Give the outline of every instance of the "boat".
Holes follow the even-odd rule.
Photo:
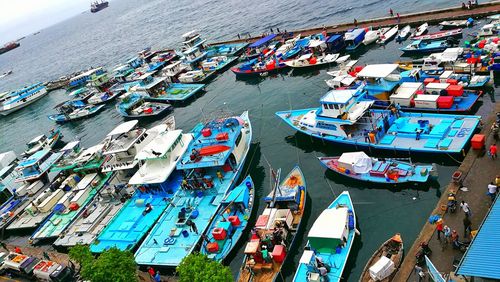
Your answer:
[[[429,27],[428,23],[426,22],[417,27],[411,35],[410,37],[413,39],[417,39],[418,38],[424,34],[428,31],[428,27]]]
[[[340,53],[345,47],[345,40],[343,35],[341,34],[331,34],[326,40],[327,48],[328,52],[333,54],[336,53]]]
[[[466,20],[458,20],[444,21],[439,23],[439,24],[441,27],[441,29],[454,29],[462,27],[467,27],[472,26],[472,25],[474,21],[472,18],[470,18]]]
[[[339,56],[339,54],[334,54],[316,55],[312,53],[308,53],[308,54],[303,55],[297,59],[286,61],[284,63],[289,66],[293,68],[302,68],[319,66],[327,64],[335,63]]]
[[[78,74],[70,78],[68,84],[68,89],[79,88],[86,85],[87,83],[94,75],[97,76],[101,75],[105,73],[105,71],[102,67],[99,67],[91,69]]]
[[[245,49],[248,45],[248,43],[226,43],[224,44],[210,45],[205,48],[205,49],[207,53],[207,57],[224,56],[235,57],[240,55]]]
[[[167,113],[173,109],[173,108],[170,104],[166,103],[152,101],[147,98],[147,94],[138,92],[129,92],[126,96],[122,97],[121,102],[117,104],[116,108],[120,115],[126,118],[136,119],[143,118],[151,118],[160,116]]]
[[[73,221],[84,211],[87,206],[109,180],[113,173],[89,173],[84,175],[76,185],[72,192],[66,193],[58,200],[56,205],[53,207],[53,211],[43,223],[42,222],[29,239],[32,244],[36,244],[41,240],[54,239],[60,236]]]
[[[68,143],[59,151],[63,153],[56,163],[53,164],[50,169],[50,172],[56,172],[68,170],[72,169],[78,165],[75,161],[83,150],[80,145],[80,140],[76,140]]]
[[[282,60],[271,57],[266,59],[262,60],[257,59],[252,59],[248,61],[243,63],[237,67],[230,68],[232,72],[241,77],[256,76],[266,76],[272,73],[276,73],[284,69],[290,67]]]
[[[251,177],[247,176],[241,183],[241,184],[230,191],[221,203],[221,205],[211,224],[207,229],[213,237],[203,241],[200,252],[209,258],[216,261],[222,262],[234,248],[241,238],[244,232],[246,232],[249,226],[248,224],[254,207],[255,187]],[[221,229],[225,230],[225,233],[220,231]]]
[[[167,208],[171,208],[175,204],[175,200],[182,178],[181,174],[175,171],[176,164],[181,160],[184,153],[188,148],[193,138],[191,134],[186,134],[179,130],[170,130],[160,134],[138,152],[135,159],[142,164],[138,171],[133,174],[128,183],[134,187],[136,191],[134,194],[104,228],[90,246],[92,253],[100,253],[112,247],[122,250],[134,250],[139,244]]]
[[[40,260],[34,267],[33,271],[33,275],[37,280],[44,281],[71,281],[75,279],[75,272],[71,267],[60,264],[53,261],[47,260]]]
[[[271,192],[264,200],[266,203],[266,207],[263,212],[258,218],[252,230],[252,234],[244,249],[244,259],[238,276],[237,281],[275,281],[279,274],[288,257],[287,254],[295,248],[296,238],[301,226],[305,208],[307,204],[307,185],[303,174],[299,167],[295,166],[285,179],[280,184],[280,170],[273,174],[274,186]]]
[[[241,57],[241,60],[250,60],[255,58],[261,55],[266,48],[271,44],[276,37],[278,35],[274,34],[270,34],[266,36],[265,36],[258,40],[250,44],[243,53]]]
[[[102,92],[98,91],[90,91],[91,95],[86,99],[86,102],[91,105],[98,105],[107,103],[113,100],[117,97],[123,94],[124,90],[122,90],[116,89],[119,85],[114,85],[115,89],[110,89],[110,90]]]
[[[53,148],[63,136],[59,129],[59,128],[55,129],[51,129],[49,133],[50,133],[48,137],[44,134],[37,136],[30,141],[26,144],[27,148],[24,152],[23,155],[25,156],[29,156],[40,150],[47,149],[49,150]]]
[[[378,44],[385,44],[393,38],[398,32],[399,26],[397,25],[388,30],[388,31],[381,35],[380,34],[380,38],[375,42]]]
[[[87,206],[83,211],[66,229],[56,240],[53,245],[57,247],[72,247],[79,244],[84,245],[90,245],[96,239],[99,234],[120,210],[129,198],[131,198],[135,190],[127,184],[130,177],[125,174],[118,172],[110,178],[99,192],[99,193]]]
[[[205,44],[206,40],[201,38],[201,35],[195,30],[186,33],[182,35],[183,40],[182,55],[183,55],[182,60],[184,64],[189,66],[192,70],[196,69],[200,62],[206,58],[207,54],[205,50]]]
[[[20,43],[18,42],[8,42],[10,43],[6,43],[3,47],[0,47],[0,54],[2,54],[12,50],[20,46]]]
[[[51,166],[62,156],[61,152],[52,152],[47,149],[43,149],[36,152],[27,158],[20,161],[18,165],[15,169],[19,172],[19,175],[15,182],[32,182],[37,180],[41,178],[47,174]]]
[[[252,130],[247,111],[239,116],[220,117],[203,124],[199,124],[191,131],[194,137],[185,153],[178,160],[176,169],[183,172],[184,177],[180,179],[182,188],[172,199],[172,203],[165,211],[135,253],[135,260],[137,264],[150,266],[177,267],[183,259],[198,248],[203,236],[207,231],[228,192],[232,191],[240,174],[248,154],[252,137]],[[216,144],[230,147],[230,149],[213,155],[202,156],[198,153],[202,148]]]
[[[5,202],[10,201],[13,197],[14,193],[21,185],[15,182],[17,175],[14,169],[19,161],[14,151],[7,151],[9,152],[0,153],[0,206],[2,206]]]
[[[5,77],[11,74],[12,74],[12,72],[14,71],[10,70],[5,72],[1,74],[0,75],[0,79]]]
[[[178,76],[178,79],[180,83],[190,84],[194,84],[198,83],[199,84],[206,83],[213,79],[216,75],[216,71],[193,70],[194,71],[189,71],[182,73]]]
[[[108,1],[101,0],[101,2],[97,2],[97,1],[92,3],[91,6],[91,11],[92,13],[96,13],[105,8],[108,7],[109,3]]]
[[[398,184],[412,182],[427,182],[435,171],[435,167],[431,165],[414,165],[410,163],[395,159],[379,159],[370,157],[365,153],[361,151],[357,152],[350,152],[344,153],[340,156],[332,157],[319,157],[321,164],[330,170],[347,177],[357,180],[375,183],[392,184]]]
[[[387,282],[391,281],[402,263],[404,250],[403,241],[400,234],[397,233],[382,244],[370,258],[364,268],[361,276],[358,282],[365,282],[378,281]]]
[[[37,180],[31,183],[25,182],[15,182],[15,180],[9,183],[8,189],[12,189],[12,196],[8,198],[6,202],[0,205],[0,230],[5,231],[5,228],[9,226],[20,214],[24,213],[26,207],[30,204],[29,200],[37,196],[41,192],[44,185],[43,181]],[[18,171],[14,171],[7,177],[16,179],[20,176]],[[13,180],[11,179],[4,179],[1,184],[5,183],[5,180]]]
[[[221,73],[225,70],[231,65],[236,62],[238,58],[236,57],[218,56],[214,56],[208,58],[201,62],[201,68],[203,71],[208,73],[213,72]]]
[[[320,214],[313,224],[307,236],[308,241],[304,251],[300,259],[299,264],[294,276],[293,281],[343,281],[342,274],[348,259],[355,237],[358,232],[356,229],[356,217],[353,204],[348,191],[344,191]]]
[[[340,67],[336,70],[327,72],[327,74],[333,77],[332,79],[324,80],[329,87],[334,89],[342,87],[349,87],[354,83],[356,79],[356,74],[364,67],[360,66],[356,66],[358,60],[349,60],[350,56],[346,55],[337,59],[338,66]]]
[[[366,32],[363,42],[364,45],[368,45],[373,43],[377,41],[380,37],[382,35],[386,33],[390,28],[386,27],[376,30],[370,29],[370,30]]]
[[[490,37],[493,36],[497,35],[499,30],[500,30],[500,23],[498,22],[493,22],[485,25],[480,28],[480,29],[477,33],[476,38]]]
[[[417,40],[428,41],[435,40],[444,39],[452,37],[461,37],[462,35],[462,30],[463,29],[460,28],[456,29],[448,30],[444,31],[440,31],[423,35],[412,37],[413,40]]]
[[[37,83],[23,88],[15,91],[0,93],[0,115],[7,115],[23,108],[40,99],[48,94],[45,86],[41,83]]]
[[[479,75],[473,75],[470,79],[468,83],[465,87],[471,89],[483,88],[484,87],[489,84],[490,80],[490,76],[483,75],[485,76]]]
[[[358,28],[346,32],[344,36],[345,46],[346,51],[352,51],[359,47],[363,41],[365,37],[365,33],[366,33],[365,29],[359,28]]]
[[[98,113],[103,109],[105,105],[91,105],[87,104],[82,100],[69,100],[55,106],[55,108],[60,112],[57,114],[53,114],[48,116],[49,119],[58,123],[63,123],[72,121],[92,116]]]
[[[414,40],[413,42],[405,47],[399,49],[402,51],[406,54],[415,54],[430,53],[442,51],[450,47],[451,47],[449,43],[448,42],[444,40],[434,41],[430,41]]]
[[[410,152],[460,154],[472,137],[480,121],[480,116],[422,113],[411,113],[386,109],[378,110],[370,108],[375,101],[363,101],[362,86],[357,89],[331,90],[319,100],[322,107],[316,108],[276,112],[277,116],[294,129],[304,134],[334,143],[352,146],[405,153]],[[368,141],[364,139],[366,130],[369,130]]]
[[[411,30],[411,26],[410,25],[406,25],[400,30],[396,39],[397,42],[401,42],[407,39],[410,35]]]

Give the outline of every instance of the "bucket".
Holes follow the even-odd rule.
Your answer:
[[[186,230],[184,230],[180,233],[182,233],[183,237],[187,238],[189,236],[189,232]]]

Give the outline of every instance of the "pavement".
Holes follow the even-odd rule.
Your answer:
[[[398,21],[395,13],[393,17],[385,17],[367,20],[358,20],[357,26],[362,27],[371,27],[376,28],[386,26],[391,26],[396,24],[403,25],[409,24],[413,26],[426,22],[430,24],[435,24],[444,20],[465,19],[470,17],[474,18],[478,18],[494,14],[500,13],[500,1],[494,1],[490,2],[482,3],[470,10],[465,10],[460,7],[447,8],[408,14],[401,14]],[[331,25],[294,30],[287,30],[287,32],[293,32],[293,34],[300,34],[303,36],[307,36],[320,33],[325,30],[328,33],[333,33],[344,32],[355,27],[354,23],[354,19],[350,22],[340,23],[335,25]],[[231,43],[253,42],[263,37],[262,35],[251,37],[245,37],[240,39],[236,38],[234,39],[210,43],[209,45],[213,45]],[[281,31],[285,30],[281,27]]]
[[[494,180],[495,176],[500,173],[500,159],[493,160],[489,158],[484,149],[479,151],[471,149],[462,163],[458,170],[463,173],[463,186],[467,187],[468,191],[463,191],[459,189],[458,185],[451,181],[442,195],[432,214],[438,214],[442,216],[443,220],[443,226],[447,225],[458,232],[460,241],[464,241],[464,231],[463,220],[465,216],[459,205],[455,213],[447,213],[442,209],[442,205],[446,205],[447,201],[448,193],[452,191],[457,191],[456,198],[459,204],[462,200],[469,204],[472,212],[470,219],[472,223],[472,230],[477,230],[481,224],[492,203],[491,199],[487,194],[487,185]],[[411,248],[405,252],[405,258],[400,268],[393,281],[418,281],[414,269],[416,262],[415,256],[419,248],[420,242],[428,242],[429,246],[433,252],[429,257],[437,269],[444,274],[449,274],[455,270],[453,263],[454,259],[459,259],[464,255],[461,251],[453,249],[451,245],[442,244],[437,238],[437,234],[435,231],[436,225],[427,222]],[[498,141],[495,141],[491,133],[491,126],[495,118],[495,112],[500,112],[500,102],[497,102],[490,115],[486,120],[483,120],[484,124],[480,134],[485,134],[486,138],[486,149],[494,142],[500,145]],[[466,237],[465,242],[471,239]]]

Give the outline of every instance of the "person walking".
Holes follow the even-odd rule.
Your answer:
[[[154,269],[150,266],[147,267],[147,272],[149,273],[151,280],[151,281],[155,281],[155,277],[156,273]]]
[[[442,247],[442,251],[444,251],[444,250],[450,241],[451,231],[451,230],[446,224],[443,228],[444,241],[443,239],[441,246]]]
[[[356,18],[354,20],[354,26],[357,27],[358,26],[358,22]]]
[[[494,143],[490,146],[489,151],[490,155],[493,161],[494,160],[497,158],[497,147],[495,143]]]
[[[159,271],[157,271],[154,277],[154,281],[157,282],[161,282],[162,280],[161,281],[161,276]]]
[[[492,181],[487,187],[488,191],[488,195],[491,197],[492,203],[494,202],[497,194],[497,185]]]
[[[443,220],[441,219],[439,219],[436,224],[437,235],[437,239],[440,240],[441,240],[441,233],[443,233]]]
[[[466,202],[462,200],[460,206],[464,212],[466,217],[470,217],[472,213],[471,214],[471,210],[469,206]]]
[[[395,16],[394,15],[394,13],[391,7],[389,10],[389,12],[391,17]]]
[[[400,16],[398,12],[397,15],[397,22],[400,23]]]
[[[463,221],[464,229],[464,238],[468,238],[470,233],[472,230],[471,226],[472,224],[469,218],[468,217],[464,217]]]

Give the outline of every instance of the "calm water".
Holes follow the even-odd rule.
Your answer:
[[[318,99],[328,90],[324,80],[328,78],[325,69],[305,73],[291,72],[267,78],[247,81],[237,80],[229,70],[207,86],[205,93],[176,108],[174,112],[178,127],[188,130],[205,116],[213,116],[221,110],[237,113],[249,109],[254,129],[254,145],[246,169],[254,178],[259,187],[257,196],[262,197],[270,191],[267,161],[275,168],[282,167],[285,174],[298,162],[305,173],[309,191],[304,226],[292,254],[294,260],[284,272],[285,279],[291,279],[305,242],[306,232],[323,209],[343,190],[349,190],[354,201],[361,236],[355,242],[344,276],[349,281],[356,281],[367,260],[383,241],[397,232],[401,232],[406,245],[410,246],[440,196],[441,186],[446,184],[458,164],[448,160],[444,166],[439,158],[431,161],[439,163],[439,182],[417,187],[404,186],[396,190],[391,187],[377,187],[351,182],[325,171],[317,160],[318,156],[340,154],[342,149],[296,133],[274,117],[274,112],[292,108],[316,107]],[[0,73],[11,68],[14,73],[0,81],[0,91],[34,82],[52,79],[86,67],[100,65],[112,67],[146,46],[161,47],[179,47],[181,34],[194,28],[200,30],[205,37],[211,40],[234,37],[241,32],[261,33],[271,27],[285,29],[320,25],[384,15],[390,7],[400,13],[422,10],[431,3],[436,8],[455,4],[445,0],[393,1],[364,0],[348,4],[341,1],[263,1],[222,1],[218,0],[186,1],[150,1],[138,7],[137,0],[111,1],[110,7],[96,14],[85,13],[22,40],[20,48],[0,56]],[[27,108],[6,117],[0,117],[0,151],[14,150],[19,153],[23,151],[25,142],[36,135],[46,132],[55,125],[46,118],[56,104],[66,99],[65,91],[56,91]],[[122,119],[110,104],[106,110],[93,118],[61,126],[65,142],[79,137],[85,147],[97,143]],[[360,50],[358,56],[361,63],[388,63],[398,59],[400,45],[392,42],[385,47],[374,46]],[[495,94],[485,96],[478,115],[487,113]],[[230,266],[236,274],[241,262],[242,242],[239,253],[232,257]],[[264,208],[260,201],[259,212]]]

